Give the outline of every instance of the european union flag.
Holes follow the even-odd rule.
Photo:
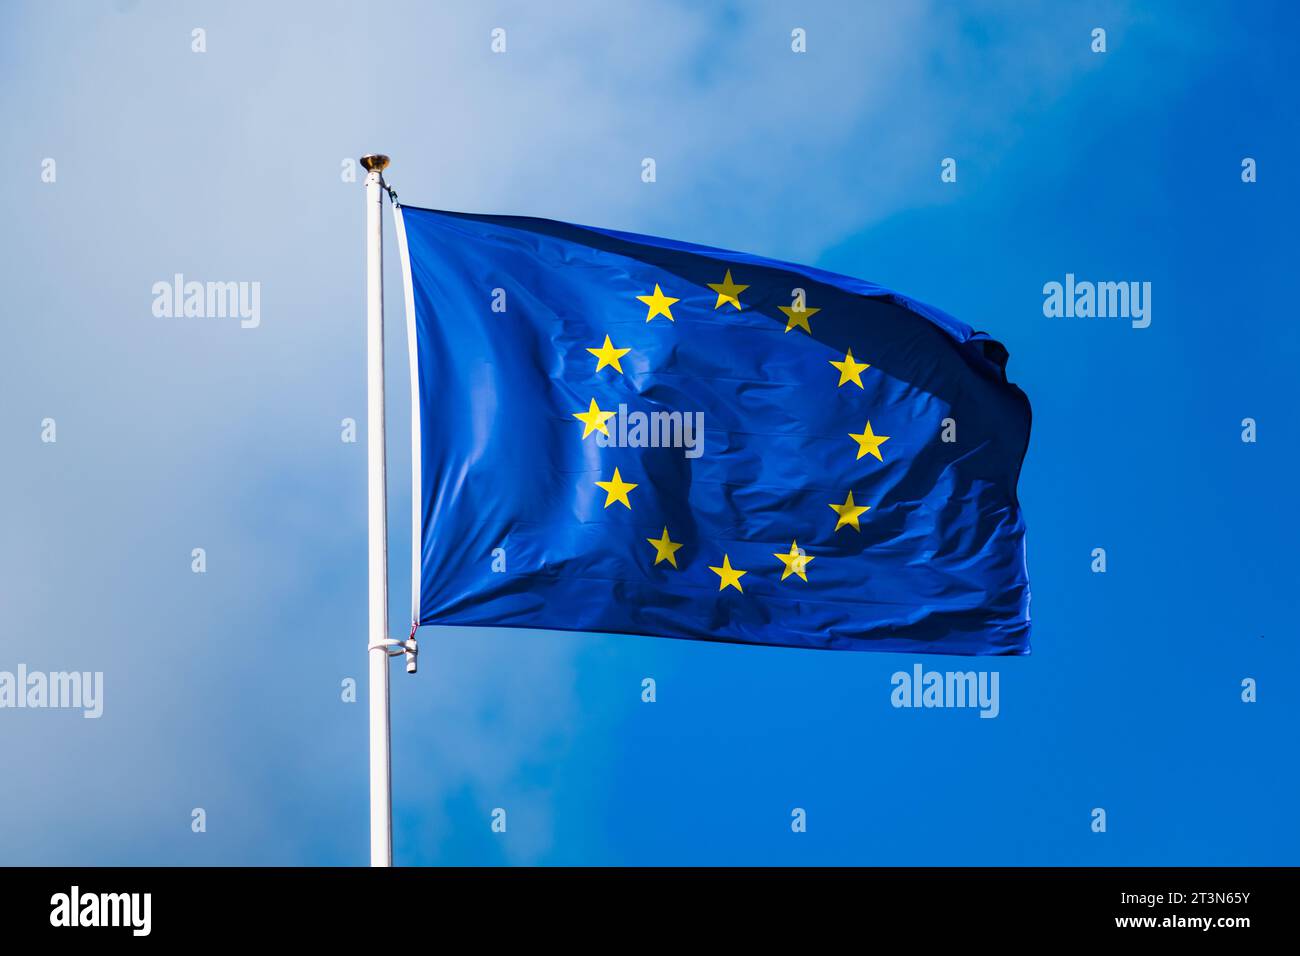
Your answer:
[[[415,483],[415,624],[564,629],[807,648],[974,654],[1029,653],[1028,580],[1017,482],[1031,427],[1028,399],[1005,378],[1006,349],[941,311],[862,280],[770,259],[664,239],[531,218],[461,214],[406,207],[399,212],[412,355]]]

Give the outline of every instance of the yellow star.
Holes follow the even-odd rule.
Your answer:
[[[860,388],[864,388],[860,376],[862,371],[869,369],[870,364],[856,363],[849,348],[843,362],[829,361],[833,366],[840,371],[839,387],[851,381]]]
[[[781,578],[782,582],[793,573],[806,582],[807,581],[806,570],[807,564],[815,557],[804,554],[801,549],[797,546],[797,542],[792,541],[791,551],[787,554],[774,552],[774,556],[781,560],[785,566]]]
[[[583,422],[584,426],[583,439],[587,437],[594,431],[598,430],[608,436],[609,432],[605,422],[617,413],[610,411],[603,411],[598,407],[594,397],[590,403],[589,411],[572,413],[573,416]]]
[[[839,516],[834,530],[838,531],[842,526],[850,526],[856,531],[860,531],[859,517],[871,508],[868,506],[856,506],[854,502],[853,493],[849,490],[846,500],[843,504],[830,503],[829,505]]]
[[[738,579],[749,572],[732,568],[729,563],[729,556],[724,553],[724,561],[721,567],[710,566],[710,570],[720,576],[719,592],[730,586],[734,587],[743,594],[743,590]]]
[[[608,481],[598,481],[594,483],[608,494],[603,508],[607,508],[616,501],[622,503],[631,511],[631,506],[628,497],[628,493],[639,485],[635,483],[627,483],[622,480],[619,469],[615,468],[612,480]]]
[[[656,548],[655,566],[663,560],[668,561],[674,568],[678,568],[674,553],[684,545],[670,541],[668,530],[665,525],[661,539],[645,539]]]
[[[648,324],[656,315],[664,315],[671,321],[675,321],[671,313],[670,306],[681,300],[665,295],[656,282],[653,294],[636,296],[636,298],[648,306],[648,311],[646,319]]]
[[[607,366],[614,367],[621,375],[623,371],[619,359],[630,352],[631,348],[618,349],[614,348],[608,333],[601,348],[587,348],[586,350],[598,359],[597,372]]]
[[[707,285],[710,289],[717,293],[717,300],[715,306],[715,310],[726,303],[732,304],[737,311],[742,308],[739,298],[739,294],[747,289],[748,285],[734,284],[728,268],[722,283]]]
[[[802,327],[811,336],[811,331],[808,320],[812,315],[820,311],[820,308],[798,308],[782,306],[778,308],[787,316],[788,320],[785,330],[787,333],[796,326]]]
[[[868,420],[863,433],[859,434],[850,433],[850,437],[859,443],[859,448],[856,456],[857,460],[869,453],[879,460],[883,461],[879,448],[882,443],[889,440],[889,436],[877,436],[873,433],[870,422]]]

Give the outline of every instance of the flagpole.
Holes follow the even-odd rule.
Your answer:
[[[385,444],[382,218],[383,172],[390,158],[378,154],[362,157],[361,164],[366,169],[367,303],[366,339],[367,347],[368,524],[369,682],[370,845],[371,866],[384,867],[392,866],[392,832],[387,566],[386,459]]]

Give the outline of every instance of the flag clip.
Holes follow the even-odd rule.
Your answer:
[[[412,674],[417,673],[418,643],[415,637],[416,628],[413,624],[410,636],[407,640],[403,641],[391,638],[369,645],[368,650],[384,650],[388,657],[406,656],[406,672]]]

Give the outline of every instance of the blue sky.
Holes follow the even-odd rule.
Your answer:
[[[341,703],[339,681],[365,673],[365,449],[338,439],[342,417],[364,418],[363,188],[339,178],[343,159],[383,149],[402,199],[424,206],[546,216],[745,250],[865,277],[937,305],[1003,341],[1035,415],[1022,481],[1035,625],[1033,656],[973,662],[1001,673],[1001,715],[891,709],[889,676],[919,658],[710,645],[642,638],[498,630],[423,630],[420,675],[393,674],[395,859],[404,864],[1296,864],[1296,791],[1295,417],[1286,397],[1300,348],[1294,313],[1294,13],[1280,4],[841,4],[387,5],[116,2],[7,4],[0,16],[6,228],[0,235],[8,346],[0,351],[0,499],[7,505],[0,545],[0,669],[103,670],[104,717],[85,721],[74,711],[0,711],[0,745],[11,768],[0,791],[0,863],[359,864],[367,859],[365,703]],[[391,551],[408,554],[405,341],[391,219],[387,220]],[[154,318],[150,286],[180,271],[190,278],[262,282],[261,326]],[[1042,285],[1065,276],[1152,282],[1152,326],[1042,316]],[[407,573],[395,560],[391,619],[406,619]],[[790,832],[791,807],[808,810],[808,833]],[[192,548],[207,549],[208,573],[190,573]],[[490,831],[492,808],[508,809],[508,833]],[[807,29],[808,53],[790,52],[792,28]],[[942,158],[958,160],[958,182],[940,182]],[[489,52],[492,28],[507,30],[507,53]],[[1107,53],[1090,52],[1092,28],[1107,29]],[[1240,441],[1242,418],[1258,420],[1258,442]],[[1241,183],[1245,156],[1258,160],[1259,182]],[[1240,701],[1244,677],[1258,680],[1258,703]],[[1090,831],[1092,808],[1107,809],[1107,833]],[[1107,549],[1107,573],[1090,572],[1093,548]],[[657,159],[657,183],[640,181],[644,156]],[[192,808],[206,809],[207,833],[190,832]],[[57,420],[58,443],[39,441],[45,417]],[[645,676],[657,679],[658,702],[640,702]],[[190,52],[193,28],[206,29],[207,53]],[[56,159],[57,182],[41,182],[42,159]]]

